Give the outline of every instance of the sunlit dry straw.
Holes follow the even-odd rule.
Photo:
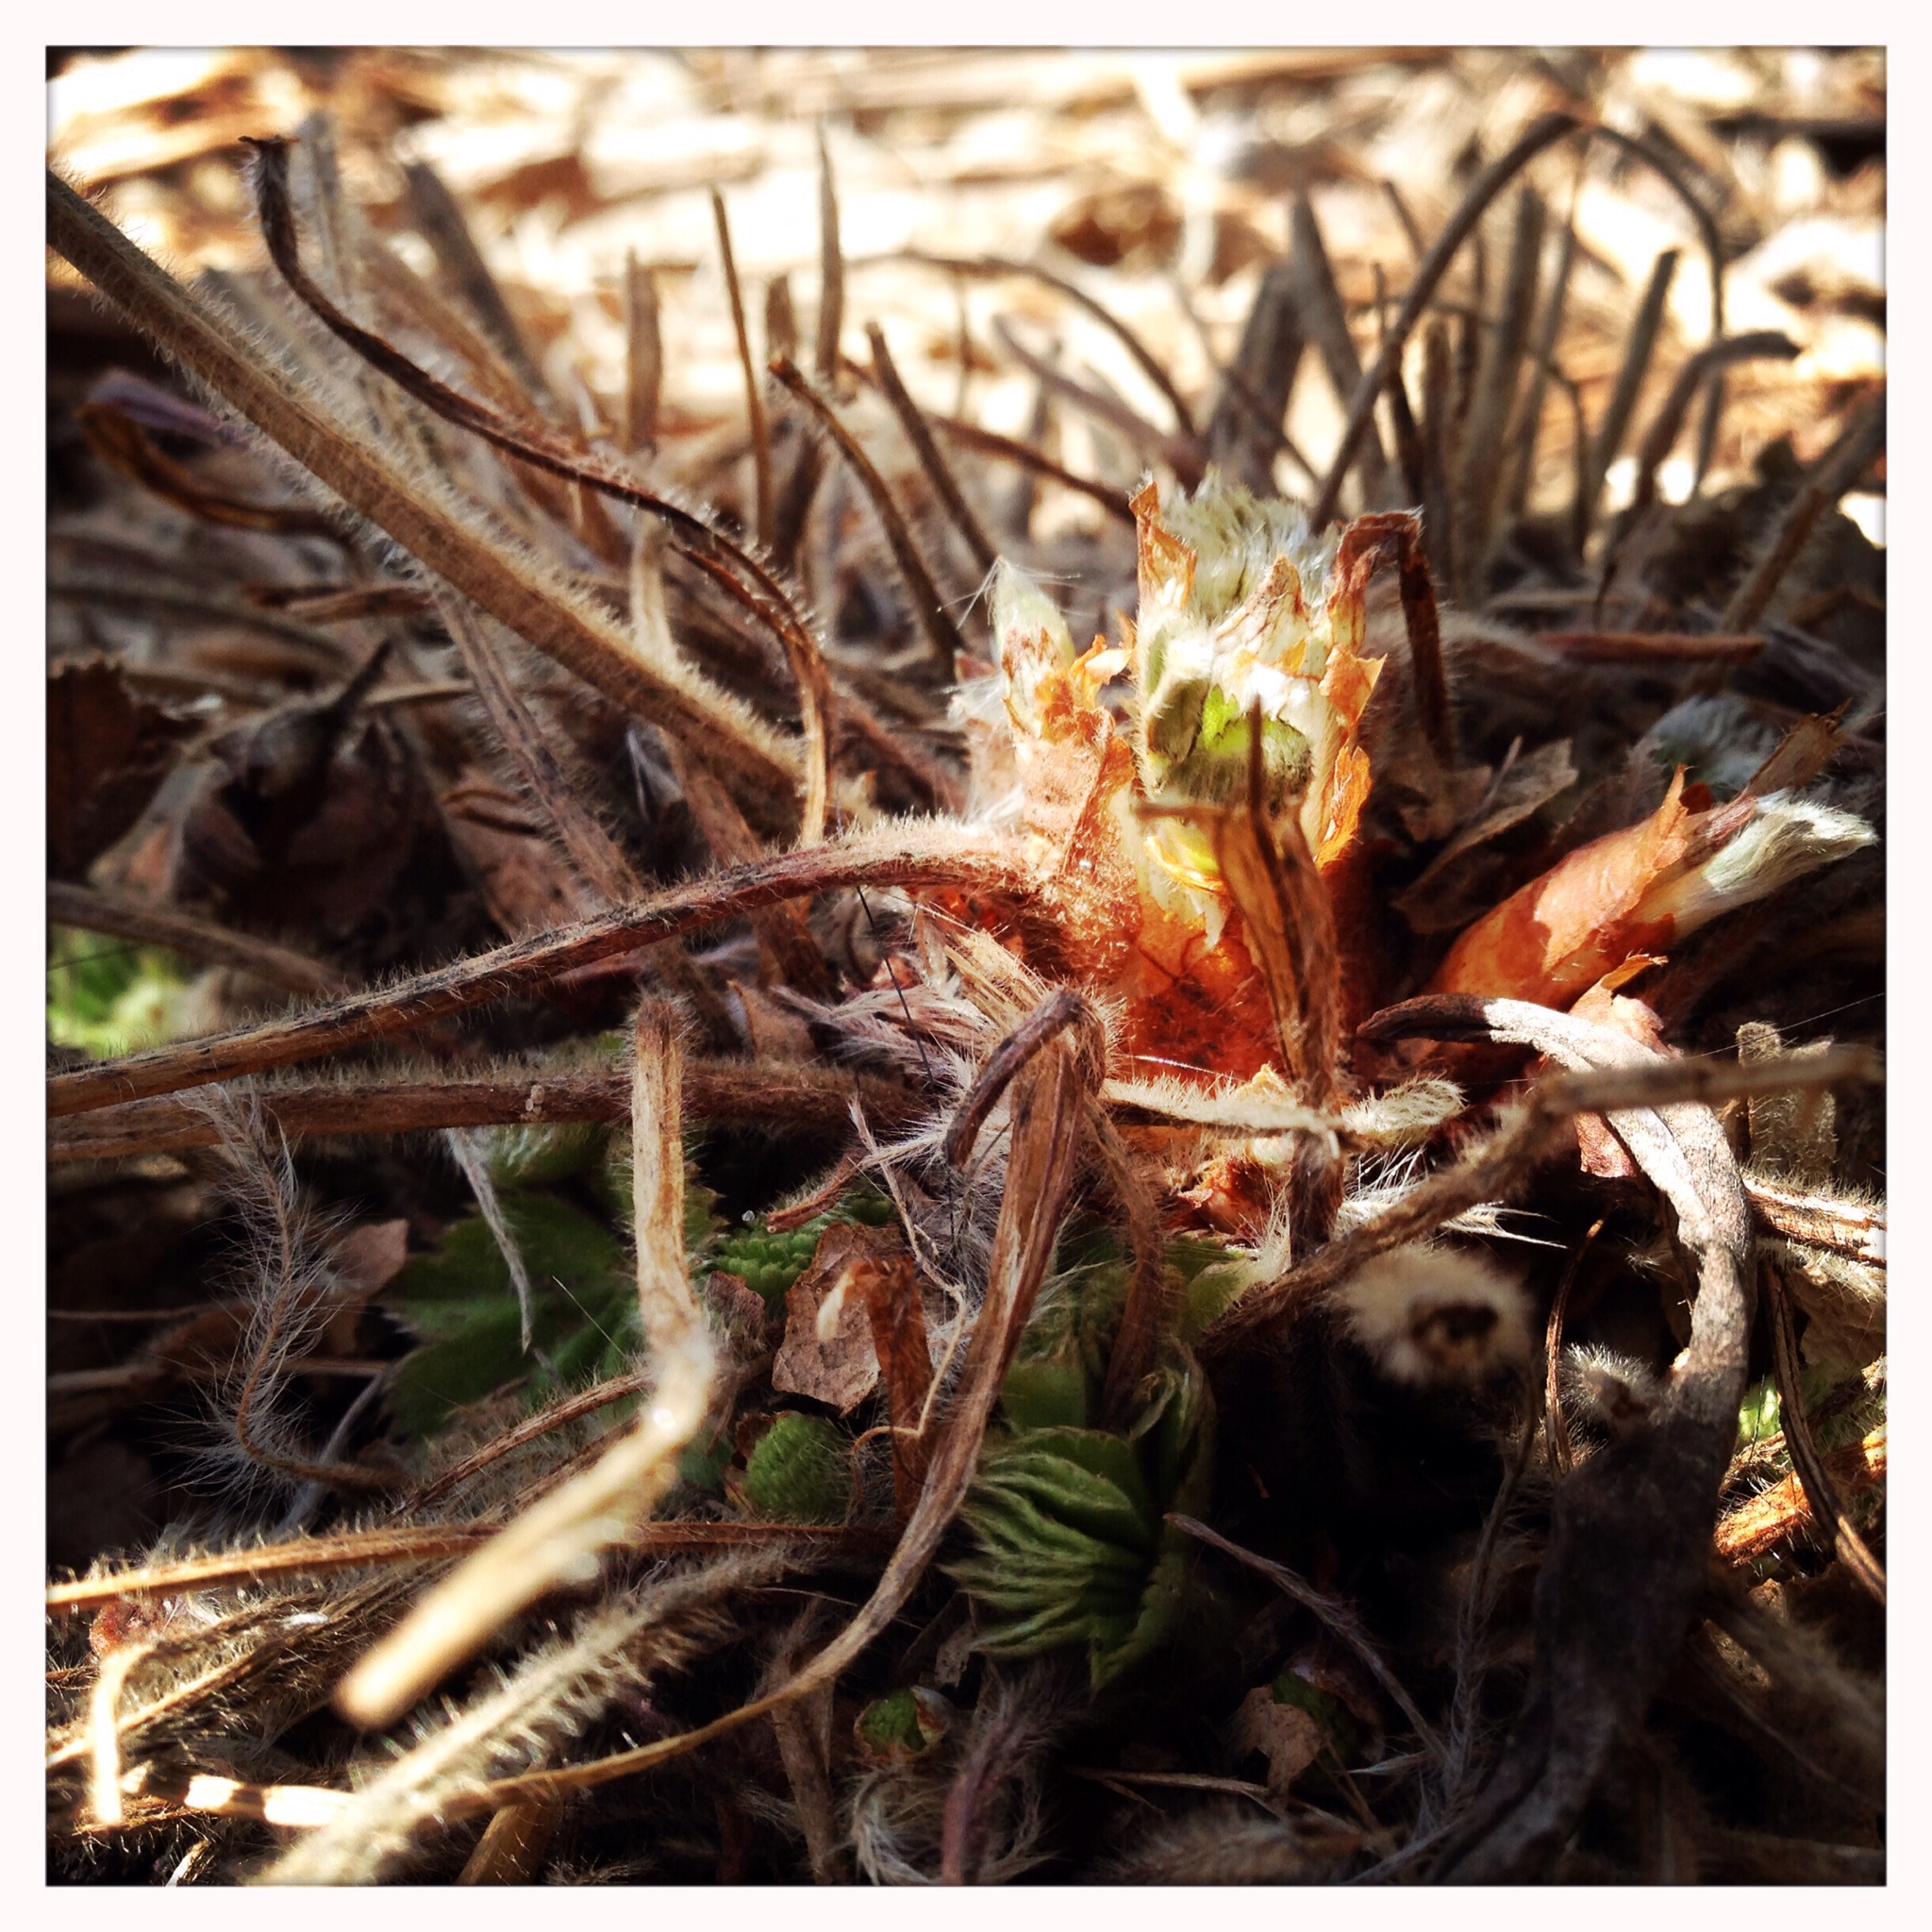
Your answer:
[[[391,1724],[450,1667],[470,1654],[495,1627],[554,1585],[594,1572],[597,1551],[619,1540],[657,1504],[675,1475],[675,1457],[704,1420],[714,1371],[714,1348],[686,1271],[683,1232],[684,1162],[678,1045],[666,1009],[646,1004],[638,1015],[633,1095],[633,1172],[640,1317],[658,1374],[656,1391],[636,1423],[595,1465],[540,1502],[430,1593],[400,1628],[364,1657],[340,1687],[336,1702],[350,1720],[370,1729]]]

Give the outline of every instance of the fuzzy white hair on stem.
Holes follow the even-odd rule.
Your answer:
[[[1560,1372],[1560,1388],[1567,1407],[1574,1408],[1577,1420],[1597,1423],[1613,1437],[1620,1437],[1644,1425],[1655,1412],[1663,1393],[1658,1377],[1647,1364],[1609,1348],[1587,1344],[1572,1344],[1565,1348]]]
[[[1390,1380],[1419,1386],[1478,1382],[1526,1367],[1532,1354],[1527,1300],[1521,1284],[1467,1250],[1416,1244],[1392,1248],[1370,1259],[1334,1291],[1334,1305],[1351,1337]]]

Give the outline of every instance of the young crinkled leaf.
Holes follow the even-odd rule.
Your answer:
[[[1157,1377],[1156,1391],[1128,1436],[1073,1424],[1059,1418],[1086,1415],[1091,1402],[1079,1293],[1065,1293],[1028,1334],[1034,1347],[1052,1350],[1015,1363],[1002,1397],[1009,1432],[989,1437],[960,1520],[978,1547],[948,1568],[980,1608],[979,1647],[997,1655],[1029,1655],[1072,1642],[1087,1646],[1091,1681],[1099,1689],[1151,1652],[1172,1628],[1187,1576],[1188,1540],[1162,1521],[1165,1510],[1205,1507],[1212,1476],[1212,1401],[1192,1357],[1178,1350]]]
[[[390,1388],[391,1411],[407,1435],[421,1436],[437,1430],[454,1409],[528,1374],[531,1401],[625,1371],[639,1341],[634,1267],[623,1241],[591,1214],[569,1203],[543,1194],[506,1192],[500,1205],[528,1268],[535,1292],[530,1356],[520,1347],[521,1314],[503,1253],[480,1214],[448,1229],[435,1253],[412,1257],[387,1287],[384,1303],[425,1342],[395,1370]]]

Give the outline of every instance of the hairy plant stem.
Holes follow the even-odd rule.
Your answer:
[[[48,1109],[58,1117],[306,1060],[409,1031],[479,1005],[534,991],[569,970],[652,945],[787,899],[859,884],[913,888],[957,887],[1007,901],[1039,917],[1022,921],[1051,945],[1055,924],[1041,887],[995,838],[948,830],[942,838],[872,835],[737,867],[661,892],[558,932],[534,936],[384,989],[354,995],[272,1023],[139,1054],[58,1076],[49,1082]]]

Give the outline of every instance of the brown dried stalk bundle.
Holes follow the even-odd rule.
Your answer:
[[[1879,55],[510,53],[256,50],[69,55],[51,86],[49,771],[49,1872],[83,1883],[1882,1882],[1885,1874],[1884,756],[1884,64]]]

